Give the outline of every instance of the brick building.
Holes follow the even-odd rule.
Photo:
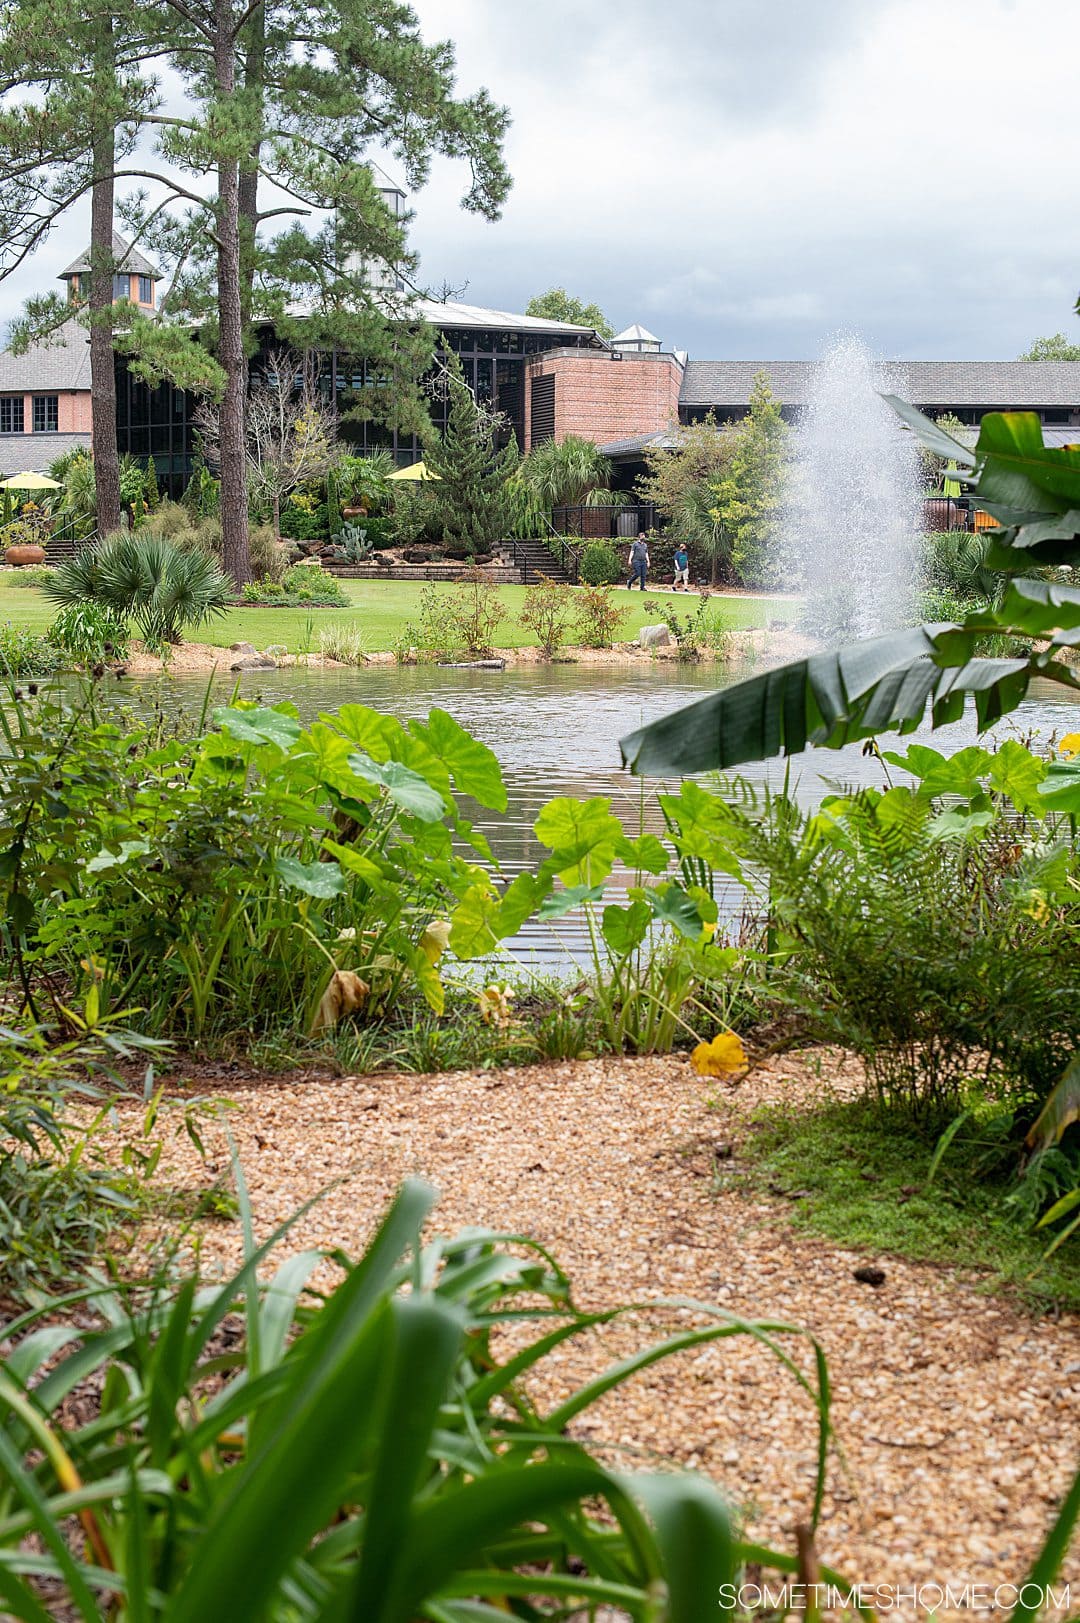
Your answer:
[[[36,344],[23,355],[0,351],[0,477],[23,471],[44,472],[59,455],[74,448],[91,446],[91,384],[88,330],[74,316],[55,331],[48,341]],[[160,274],[142,254],[114,232],[113,255],[120,268],[114,278],[114,299],[130,299],[144,310],[155,308]],[[67,287],[69,302],[75,307],[86,297],[90,267],[88,250],[58,277]]]

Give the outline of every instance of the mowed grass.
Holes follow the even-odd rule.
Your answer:
[[[237,607],[198,632],[192,639],[222,647],[244,640],[261,649],[272,644],[285,646],[290,652],[317,651],[322,630],[333,624],[359,628],[367,652],[388,651],[403,638],[408,624],[417,620],[423,583],[344,580],[340,583],[350,599],[349,607]],[[712,614],[718,624],[736,632],[766,627],[771,621],[791,621],[800,606],[790,599],[741,595],[713,597]],[[44,632],[56,611],[39,589],[15,587],[0,581],[0,621]],[[533,646],[538,638],[518,624],[526,593],[525,587],[511,585],[498,588],[507,614],[494,639],[499,647]],[[631,611],[617,635],[621,641],[634,637],[642,625],[657,619],[642,606],[651,594],[617,588],[614,596]],[[679,614],[691,614],[698,604],[695,595],[676,594]],[[655,591],[656,597],[669,597],[666,588]],[[438,586],[438,591],[453,591],[452,586]]]

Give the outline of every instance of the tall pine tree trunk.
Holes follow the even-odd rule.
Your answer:
[[[116,392],[112,318],[114,261],[113,241],[115,134],[111,113],[111,88],[115,78],[112,20],[106,16],[102,21],[94,62],[95,104],[105,112],[93,129],[93,180],[91,202],[90,292],[89,296],[92,434],[92,447],[96,493],[97,527],[103,536],[119,528],[121,521]]]
[[[246,425],[247,361],[245,352],[242,295],[239,193],[239,162],[227,155],[218,164],[217,251],[219,326],[219,359],[227,377],[221,406],[219,435],[221,495],[222,547],[224,568],[239,588],[251,578],[246,469]],[[214,54],[217,91],[225,99],[235,91],[233,16],[230,0],[216,0]]]

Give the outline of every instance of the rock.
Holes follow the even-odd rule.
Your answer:
[[[250,655],[245,655],[230,665],[230,670],[234,672],[252,669],[277,669],[276,661],[264,654],[255,652]]]
[[[248,642],[237,642],[229,646],[231,651],[243,656],[249,656],[254,655],[258,652],[254,646]]]
[[[876,1288],[884,1284],[886,1277],[885,1271],[877,1266],[865,1265],[853,1269],[853,1277],[857,1282],[866,1284]]]
[[[669,627],[665,624],[653,624],[643,626],[640,630],[638,637],[638,643],[641,648],[667,647],[673,645],[673,638]]]

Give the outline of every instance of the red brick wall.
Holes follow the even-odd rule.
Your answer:
[[[90,432],[92,428],[91,396],[89,390],[64,392],[58,394],[58,433],[78,432]]]
[[[532,377],[555,374],[555,438],[560,441],[572,433],[601,444],[631,435],[661,432],[677,419],[682,369],[672,354],[624,355],[618,359],[612,354],[575,350],[538,355],[527,364],[525,388],[526,443],[531,446],[530,398]]]

